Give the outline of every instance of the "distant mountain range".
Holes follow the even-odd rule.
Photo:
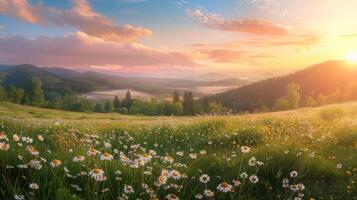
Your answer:
[[[50,95],[58,93],[63,95],[66,94],[80,94],[95,91],[121,89],[131,89],[148,93],[157,96],[161,96],[170,94],[175,90],[181,91],[190,90],[194,92],[196,96],[203,96],[205,94],[196,89],[203,87],[215,87],[219,86],[223,87],[234,88],[239,87],[245,84],[249,83],[249,81],[242,79],[231,78],[227,79],[210,81],[204,81],[180,79],[166,78],[129,77],[125,76],[110,75],[93,72],[79,72],[63,68],[56,67],[52,68],[42,68],[27,64],[22,65],[0,65],[0,80],[3,85],[14,85],[21,88],[26,88],[33,77],[39,77],[42,81],[43,87],[47,95]]]
[[[253,111],[264,106],[272,107],[276,100],[285,94],[286,86],[290,83],[296,83],[300,85],[301,89],[301,96],[303,97],[309,95],[316,98],[319,94],[326,95],[332,94],[338,90],[344,91],[352,83],[357,82],[357,63],[350,63],[343,61],[330,61],[312,66],[300,71],[284,76],[269,79],[256,82],[212,96],[211,99],[222,103],[225,107],[233,109],[237,111]]]

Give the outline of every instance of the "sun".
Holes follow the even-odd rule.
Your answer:
[[[357,53],[355,52],[351,53],[349,53],[345,56],[345,60],[349,61],[350,62],[357,62]]]

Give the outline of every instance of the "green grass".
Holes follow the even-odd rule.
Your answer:
[[[0,199],[14,199],[14,195],[24,195],[26,199],[120,199],[166,199],[170,193],[182,199],[194,199],[196,195],[203,195],[205,199],[293,199],[299,196],[303,199],[357,199],[357,103],[352,103],[316,108],[310,108],[284,112],[230,116],[164,117],[152,117],[111,114],[77,113],[36,108],[0,102],[1,139],[0,162],[1,179],[0,184]],[[87,174],[94,168],[102,169],[107,179],[101,182],[95,180]],[[232,191],[226,193],[218,190],[217,186],[225,181],[232,186]],[[178,179],[161,174],[166,170],[177,170],[182,176]],[[107,152],[115,158],[111,161],[104,161],[99,158]],[[39,171],[28,164],[38,159],[42,167]],[[54,169],[49,163],[54,159],[61,160],[61,165]],[[202,183],[198,178],[206,173],[210,178],[209,183]],[[88,156],[87,151],[91,148],[101,151],[95,156]],[[77,155],[85,156],[85,160],[79,163],[72,160]],[[208,198],[203,194],[206,189],[213,191],[215,196]],[[123,188],[127,185],[133,186],[134,193],[126,193]],[[40,155],[32,155],[28,149],[30,145],[38,151]],[[248,153],[241,152],[241,146],[249,146],[252,150]],[[35,190],[28,187],[32,183],[38,183],[39,189]],[[256,184],[248,179],[255,176],[260,179]],[[160,177],[168,180],[160,185],[156,183]],[[289,187],[283,187],[283,179],[289,179]],[[21,139],[27,137],[33,139],[32,143]],[[292,171],[299,173],[296,177],[289,176]],[[13,140],[14,135],[20,136],[20,141]],[[146,163],[143,158],[151,153]],[[38,140],[38,135],[43,136],[44,141]],[[232,181],[239,181],[240,185],[234,185]],[[241,177],[245,172],[249,178]],[[7,151],[5,144],[11,145]],[[26,164],[27,168],[18,168]],[[122,174],[115,174],[118,169]],[[169,162],[168,157],[174,160]]]

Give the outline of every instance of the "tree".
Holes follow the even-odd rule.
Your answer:
[[[131,105],[132,107],[133,101],[131,97],[131,93],[129,89],[126,93],[125,98],[123,103],[124,107],[126,107],[129,112]]]
[[[44,94],[42,88],[42,84],[41,79],[37,77],[33,77],[32,80],[30,96],[31,105],[38,106],[42,106],[44,102]]]
[[[113,102],[111,101],[107,101],[105,104],[104,108],[106,112],[113,112],[114,110]]]
[[[12,102],[14,101],[14,99],[16,91],[16,87],[13,85],[9,85],[7,91],[8,89],[7,94],[7,99]]]
[[[178,92],[175,90],[173,96],[173,102],[176,103],[180,102],[181,100],[180,101],[180,96]]]
[[[317,103],[319,106],[326,105],[328,101],[327,102],[327,97],[321,94],[317,97]]]
[[[304,107],[315,107],[317,104],[316,100],[312,97],[309,95],[305,96],[305,97],[302,104],[303,104]]]
[[[94,111],[100,113],[104,112],[104,108],[102,104],[98,103],[95,105]]]
[[[345,95],[345,99],[349,101],[352,101],[357,100],[357,83],[353,83],[349,85],[346,91]]]
[[[7,92],[6,91],[2,85],[1,83],[0,86],[0,101],[2,101],[6,100],[7,96]]]
[[[225,111],[224,107],[220,104],[214,101],[212,102],[210,102],[208,106],[208,112],[211,113],[221,113]]]
[[[299,108],[300,104],[300,86],[298,84],[294,83],[289,83],[287,86],[287,91],[286,100],[288,105],[288,109],[295,109]]]
[[[13,96],[13,102],[18,104],[22,103],[25,93],[25,91],[21,88],[17,88],[15,91],[14,95]]]
[[[286,95],[278,99],[277,100],[274,105],[273,108],[275,110],[286,110],[299,108],[300,104],[300,87],[298,84],[294,83],[289,83],[286,87]]]
[[[63,109],[63,102],[62,97],[58,95],[58,96],[55,97],[51,102],[51,107],[55,109]]]
[[[209,107],[208,109],[210,101],[209,100],[207,96],[205,96],[202,100],[202,105],[205,113],[208,113],[209,111]]]
[[[186,115],[193,115],[194,113],[194,103],[193,96],[191,92],[186,92],[184,93],[183,110],[183,114]]]
[[[273,107],[273,110],[276,111],[283,110],[287,110],[288,108],[288,101],[287,103],[286,99],[282,98],[279,98],[275,103]]]
[[[113,105],[115,110],[118,111],[120,109],[121,103],[117,95],[116,95],[113,101]]]

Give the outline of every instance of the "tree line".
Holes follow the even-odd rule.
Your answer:
[[[276,101],[271,110],[276,111],[296,109],[302,107],[313,107],[326,105],[335,103],[339,103],[351,101],[357,101],[357,83],[351,83],[343,93],[340,89],[333,93],[328,95],[324,95],[320,94],[315,98],[311,95],[306,95],[302,97],[300,92],[300,88],[299,84],[295,83],[289,83],[286,87],[286,94],[278,99]],[[259,110],[264,111],[269,111],[268,107],[264,106]]]
[[[173,92],[171,100],[158,100],[154,99],[147,101],[148,100],[133,99],[129,90],[128,90],[124,98],[121,101],[116,95],[113,100],[109,100],[104,103],[96,103],[94,111],[97,112],[116,112],[124,114],[140,114],[152,116],[160,115],[164,115],[168,116],[172,115],[177,116],[184,115],[186,116],[202,114],[212,114],[223,113],[227,110],[222,106],[216,102],[200,101],[195,100],[192,92],[188,91],[184,92],[182,98],[179,93],[176,91]]]
[[[214,101],[210,101],[207,97],[202,100],[195,100],[192,92],[188,91],[184,92],[182,98],[177,91],[173,92],[171,100],[158,100],[154,99],[150,100],[141,100],[132,98],[130,90],[127,91],[125,97],[121,101],[117,95],[114,99],[103,102],[98,102],[87,99],[80,95],[57,95],[54,97],[46,99],[46,92],[42,87],[41,78],[33,77],[27,88],[18,88],[13,85],[10,85],[6,87],[0,84],[0,101],[8,101],[19,104],[63,110],[85,112],[111,113],[115,112],[123,114],[139,114],[155,116],[156,115],[164,115],[168,116],[173,115],[177,116],[184,115],[212,114],[223,113],[227,110],[222,105]]]

